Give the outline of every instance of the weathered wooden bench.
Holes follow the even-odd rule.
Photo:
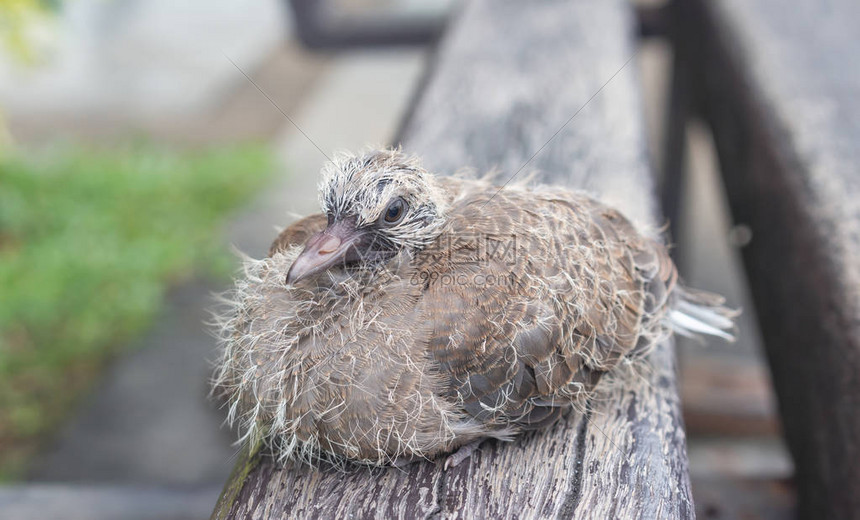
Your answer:
[[[481,0],[468,3],[444,36],[430,72],[400,135],[404,149],[420,154],[429,170],[444,174],[468,165],[480,171],[498,167],[505,177],[537,170],[546,182],[595,192],[640,222],[659,226],[654,180],[646,156],[635,56],[636,27],[631,5],[620,0],[564,1]],[[263,454],[244,454],[217,505],[212,518],[356,517],[533,518],[537,517],[616,518],[689,518],[694,516],[688,473],[684,431],[680,417],[672,342],[665,342],[652,355],[650,372],[615,389],[610,398],[590,403],[589,412],[509,443],[489,442],[464,463],[446,472],[441,463],[419,462],[400,469],[354,469],[345,473],[329,468],[277,467]]]
[[[801,518],[860,518],[860,201],[860,40],[857,28],[860,4],[854,0],[785,3],[771,0],[691,0],[676,4],[676,35],[684,40],[692,109],[705,117],[713,130],[734,219],[751,227],[752,239],[743,254],[764,337],[788,445],[795,461]]]

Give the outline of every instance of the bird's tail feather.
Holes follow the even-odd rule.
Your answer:
[[[725,306],[724,298],[716,294],[684,288],[680,288],[678,296],[669,315],[669,321],[674,331],[683,336],[694,337],[700,335],[707,335],[719,337],[730,342],[735,341],[735,325],[734,320],[741,312]]]

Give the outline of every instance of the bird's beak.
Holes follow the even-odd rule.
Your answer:
[[[343,264],[359,259],[360,255],[358,246],[365,233],[357,228],[352,218],[332,222],[323,232],[314,235],[308,239],[304,249],[294,261],[288,272],[286,279],[287,284],[292,284],[304,278],[328,269],[334,265]]]

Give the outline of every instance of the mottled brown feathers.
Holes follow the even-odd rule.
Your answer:
[[[661,245],[642,237],[621,214],[580,193],[517,189],[499,192],[489,186],[454,205],[449,215],[450,228],[440,239],[447,248],[443,262],[426,253],[415,259],[418,270],[431,279],[416,310],[430,322],[427,348],[449,381],[446,395],[459,401],[468,413],[489,427],[524,428],[542,426],[560,410],[582,404],[602,376],[640,344],[640,355],[664,333],[660,308],[652,308],[647,330],[642,324],[646,299],[665,301],[666,283],[675,271],[668,257],[660,254]],[[457,243],[456,239],[464,235],[477,242],[478,252],[469,241]],[[493,275],[496,282],[485,283]]]

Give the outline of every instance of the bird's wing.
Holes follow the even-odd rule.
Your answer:
[[[314,234],[324,230],[327,223],[327,217],[322,214],[312,214],[293,223],[286,228],[279,234],[270,247],[268,254],[269,258],[276,253],[285,250],[291,246],[304,244],[303,243]]]
[[[674,268],[661,245],[642,237],[619,213],[585,196],[531,196],[525,191],[475,197],[453,206],[449,218],[451,229],[436,248],[423,252],[417,264],[426,286],[420,306],[430,328],[426,347],[448,382],[447,397],[456,400],[468,414],[485,423],[532,429],[551,423],[567,409],[589,395],[602,375],[635,350],[644,352],[653,340],[643,327],[653,323],[644,321],[646,311],[658,315],[675,280]],[[469,262],[469,254],[482,257]]]

